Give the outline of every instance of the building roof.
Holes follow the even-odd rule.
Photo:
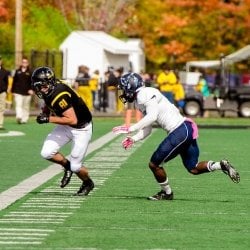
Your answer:
[[[73,31],[60,46],[61,49],[68,46],[65,45],[68,41],[69,37],[76,36],[81,37],[88,40],[92,43],[94,44],[94,42],[98,46],[102,46],[104,50],[105,50],[114,54],[129,54],[133,52],[138,52],[138,47],[116,38],[102,31]]]

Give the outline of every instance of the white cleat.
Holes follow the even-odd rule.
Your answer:
[[[221,160],[220,162],[221,168],[224,173],[229,176],[234,183],[239,183],[240,181],[240,176],[236,169],[230,164],[228,160]]]

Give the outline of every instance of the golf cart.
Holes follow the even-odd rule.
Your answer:
[[[195,61],[187,62],[186,71],[180,72],[179,76],[181,80],[184,85],[186,95],[185,98],[185,105],[183,109],[184,114],[192,117],[199,116],[203,116],[204,112],[207,110],[219,111],[220,116],[224,116],[226,111],[231,111],[236,112],[239,117],[250,117],[250,80],[248,84],[244,84],[232,85],[230,75],[230,66],[238,62],[248,59],[250,56],[250,44],[242,49],[234,53],[227,56],[223,57],[219,60],[211,61]],[[219,85],[214,88],[211,96],[204,98],[200,92],[195,91],[194,87],[198,82],[200,74],[199,72],[190,72],[190,68],[206,69],[208,68],[212,69],[219,70],[220,76],[221,81]]]

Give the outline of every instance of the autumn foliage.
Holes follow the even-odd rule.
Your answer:
[[[69,1],[53,0],[23,0],[24,6],[23,22],[27,28],[23,32],[28,45],[34,48],[38,47],[43,47],[41,38],[38,45],[34,43],[35,39],[29,31],[35,28],[38,33],[40,25],[44,32],[47,27],[48,35],[55,36],[57,33],[59,38],[53,43],[44,41],[45,46],[58,43],[62,42],[62,33],[66,36],[74,29],[87,30],[102,30],[112,35],[122,38],[136,37],[142,39],[145,45],[145,49],[148,65],[158,68],[160,64],[166,62],[181,66],[187,61],[192,60],[199,60],[218,59],[222,53],[226,55],[231,53],[249,44],[250,36],[250,0],[209,0],[205,1],[195,0],[108,0],[85,1],[75,0]],[[0,23],[8,26],[0,28],[1,34],[3,37],[6,33],[10,36],[8,25],[14,27],[15,13],[15,0],[2,0],[0,3]],[[58,13],[60,13],[64,28],[56,27],[58,23],[52,24],[57,21],[59,23],[60,17],[54,21],[53,16],[44,20],[39,20],[36,24],[36,19],[31,16],[35,13],[42,18],[42,12],[47,9],[53,9]],[[5,43],[0,43],[0,50],[4,49]]]

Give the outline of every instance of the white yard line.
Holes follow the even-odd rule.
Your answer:
[[[13,203],[17,200],[23,197],[27,194],[29,193],[36,188],[40,186],[58,174],[62,172],[62,169],[57,165],[59,164],[52,164],[47,168],[32,176],[16,185],[1,193],[0,194],[0,210],[4,209]],[[110,132],[105,135],[94,141],[94,142],[90,143],[87,154],[89,154],[101,147],[116,137],[112,132]]]
[[[72,177],[71,184],[63,189],[58,187],[58,179],[49,186],[38,192],[41,194],[47,194],[44,196],[31,197],[25,201],[15,210],[3,215],[0,219],[0,247],[7,247],[10,249],[20,249],[20,246],[32,246],[35,248],[47,238],[50,233],[40,232],[39,231],[27,233],[27,231],[18,231],[18,227],[25,228],[29,227],[30,230],[35,227],[55,229],[52,231],[54,232],[58,226],[62,225],[67,218],[73,214],[75,210],[79,209],[81,204],[86,200],[86,197],[77,197],[73,196],[74,191],[79,187],[80,181],[74,174]],[[105,182],[111,175],[123,165],[127,158],[141,146],[142,142],[138,142],[134,147],[129,150],[124,150],[121,146],[121,138],[118,137],[92,157],[85,162],[88,167],[92,177],[96,185],[94,190],[90,194],[91,197]],[[115,136],[111,134],[110,136],[106,136],[95,142],[95,145],[91,146],[88,152],[92,152],[111,139]],[[60,201],[57,193],[65,193],[65,192],[72,195],[65,196],[60,196]],[[116,158],[120,159],[119,163],[116,159],[115,163],[112,155],[116,155]],[[13,231],[10,231],[10,225],[15,225]],[[103,156],[99,157],[99,152]],[[64,211],[71,211],[67,213]]]

